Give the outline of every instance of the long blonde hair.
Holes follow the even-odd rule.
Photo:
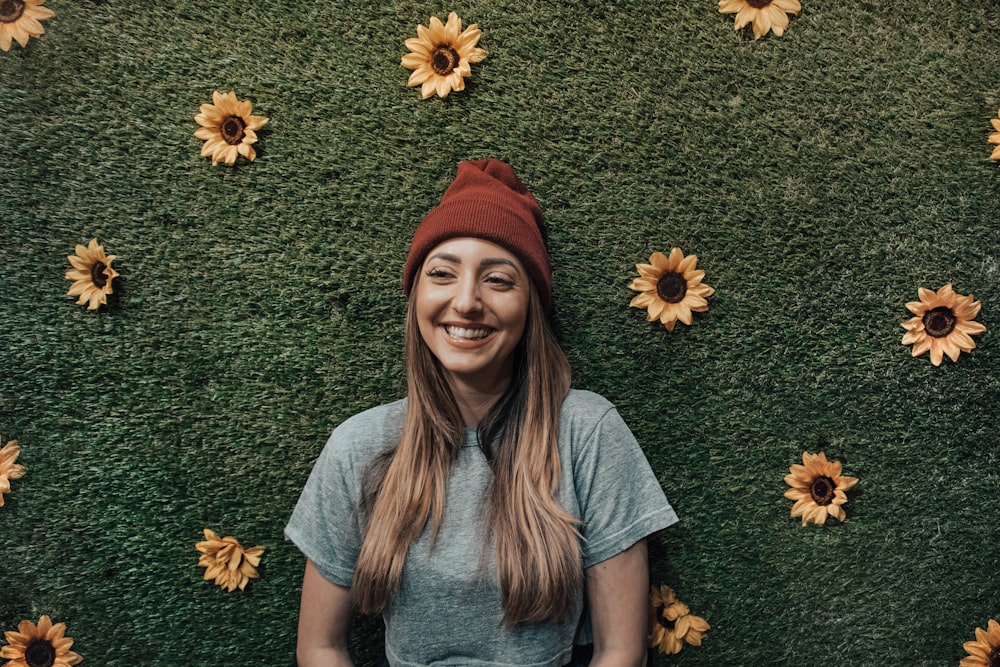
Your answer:
[[[479,441],[494,473],[487,498],[488,536],[494,538],[497,573],[505,616],[505,625],[563,619],[584,584],[576,519],[560,506],[556,498],[561,472],[557,440],[561,405],[570,387],[570,366],[547,322],[536,290],[532,286],[525,332],[515,352],[511,385],[479,425]],[[365,531],[351,588],[358,608],[365,613],[381,612],[398,589],[408,549],[430,523],[432,541],[436,536],[443,516],[448,478],[464,441],[464,422],[442,368],[420,336],[415,316],[415,288],[410,296],[405,335],[408,392],[406,418],[399,446],[372,461],[365,473],[359,506]]]

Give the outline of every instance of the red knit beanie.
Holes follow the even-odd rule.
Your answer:
[[[458,237],[475,237],[496,243],[518,257],[530,275],[546,311],[551,307],[551,268],[541,229],[543,219],[540,206],[509,165],[496,158],[460,162],[454,182],[446,189],[439,205],[425,216],[414,234],[403,274],[404,291],[409,296],[415,276],[428,252],[445,240]]]

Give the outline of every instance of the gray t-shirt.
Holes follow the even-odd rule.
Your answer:
[[[409,547],[400,589],[384,614],[386,656],[391,667],[438,665],[467,665],[498,667],[559,667],[568,662],[584,610],[582,589],[566,622],[505,626],[491,543],[484,554],[483,497],[491,476],[489,465],[479,447],[475,429],[467,429],[465,444],[449,478],[443,522],[432,550],[428,530]],[[678,521],[636,440],[611,403],[597,394],[573,389],[562,406],[559,439],[562,474],[558,495],[562,507],[582,521],[581,553],[584,569],[614,556],[641,539]],[[316,463],[284,533],[310,559],[324,578],[340,586],[350,586],[362,536],[356,506],[364,467],[375,454],[397,445],[405,415],[405,400],[364,411],[344,421],[334,431]]]

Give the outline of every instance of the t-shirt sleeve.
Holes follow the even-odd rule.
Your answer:
[[[356,500],[360,486],[360,472],[352,463],[349,435],[338,427],[329,438],[305,485],[284,532],[286,538],[294,543],[315,566],[320,574],[330,582],[347,587],[351,585],[356,561],[361,542],[359,520],[356,509]]]
[[[574,463],[574,479],[577,498],[581,511],[584,567],[589,567],[620,553],[641,539],[677,522],[677,518],[636,439],[617,411],[610,405],[575,450]]]

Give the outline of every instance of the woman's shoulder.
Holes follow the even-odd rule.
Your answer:
[[[615,407],[610,401],[601,395],[591,391],[580,389],[571,389],[564,400],[562,408],[563,417],[579,415],[600,417]]]
[[[337,426],[335,431],[352,432],[384,428],[390,425],[400,424],[405,417],[406,405],[406,399],[400,399],[395,401],[372,407],[352,415],[343,421]]]
[[[617,417],[615,405],[601,395],[590,391],[578,389],[572,389],[564,400],[561,411],[560,419],[563,431],[570,431],[578,436],[589,432],[609,416]]]
[[[591,452],[620,443],[634,442],[634,437],[613,403],[602,395],[587,390],[572,390],[564,401],[560,418],[559,439],[561,448],[568,448],[574,461],[586,452]]]
[[[350,416],[335,427],[326,444],[327,453],[340,457],[345,455],[354,460],[366,460],[371,456],[397,444],[405,421],[406,405],[405,398],[396,401],[369,408]]]

